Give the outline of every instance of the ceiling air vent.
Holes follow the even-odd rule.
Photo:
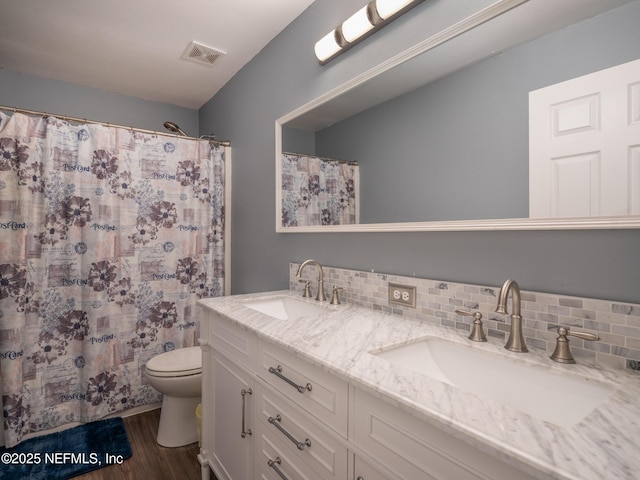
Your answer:
[[[226,52],[221,51],[198,42],[192,41],[187,47],[181,58],[187,60],[210,66],[220,57],[226,54]]]

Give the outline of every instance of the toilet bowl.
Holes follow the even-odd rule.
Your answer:
[[[160,354],[150,359],[145,366],[145,374],[149,384],[163,395],[160,419],[157,437],[157,443],[162,446],[169,447],[177,447],[187,445],[198,441],[195,410],[201,399],[202,360],[200,347],[188,347],[174,350]]]

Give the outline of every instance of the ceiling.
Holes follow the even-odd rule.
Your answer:
[[[0,0],[0,67],[35,76],[68,82],[116,93],[194,109],[200,108],[270,41],[311,4],[314,0],[182,0],[170,1],[144,0],[114,0],[104,1],[82,0]],[[210,64],[181,58],[193,40],[225,53]]]

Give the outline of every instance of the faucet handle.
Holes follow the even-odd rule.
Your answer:
[[[312,296],[310,288],[310,282],[309,280],[301,279],[300,278],[299,283],[305,283],[304,289],[303,298],[311,298]]]
[[[457,309],[456,308],[455,312],[460,315],[467,316],[473,316],[474,319],[471,332],[468,338],[473,341],[480,342],[486,342],[487,340],[483,330],[482,315],[480,312],[472,312],[467,310]]]
[[[330,303],[332,305],[339,305],[341,304],[339,296],[339,291],[344,291],[344,288],[333,285],[332,297]]]
[[[567,336],[575,336],[575,337],[590,341],[596,341],[601,339],[597,334],[579,331],[571,331],[570,328],[560,326],[557,330],[558,335],[555,349],[553,353],[550,357],[551,359],[560,363],[572,364],[576,363],[570,351]]]

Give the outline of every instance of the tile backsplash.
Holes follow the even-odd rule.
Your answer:
[[[488,336],[506,340],[510,329],[510,322],[505,315],[495,313],[500,287],[475,285],[329,267],[324,267],[325,292],[330,299],[333,284],[345,289],[340,295],[342,303],[351,303],[368,308],[453,328],[468,334],[473,318],[455,314],[455,309],[462,308],[482,312],[485,331]],[[553,352],[556,342],[558,325],[597,333],[601,340],[593,342],[570,336],[571,350],[575,358],[619,368],[640,369],[640,304],[634,304],[521,290],[523,329],[527,346]],[[415,286],[417,290],[416,308],[393,305],[388,302],[388,283],[394,283]],[[303,287],[295,275],[299,263],[290,263],[290,289],[302,293]],[[308,267],[303,272],[302,277],[311,281],[312,291],[315,297],[318,274],[316,268]],[[507,307],[511,313],[511,301]]]

